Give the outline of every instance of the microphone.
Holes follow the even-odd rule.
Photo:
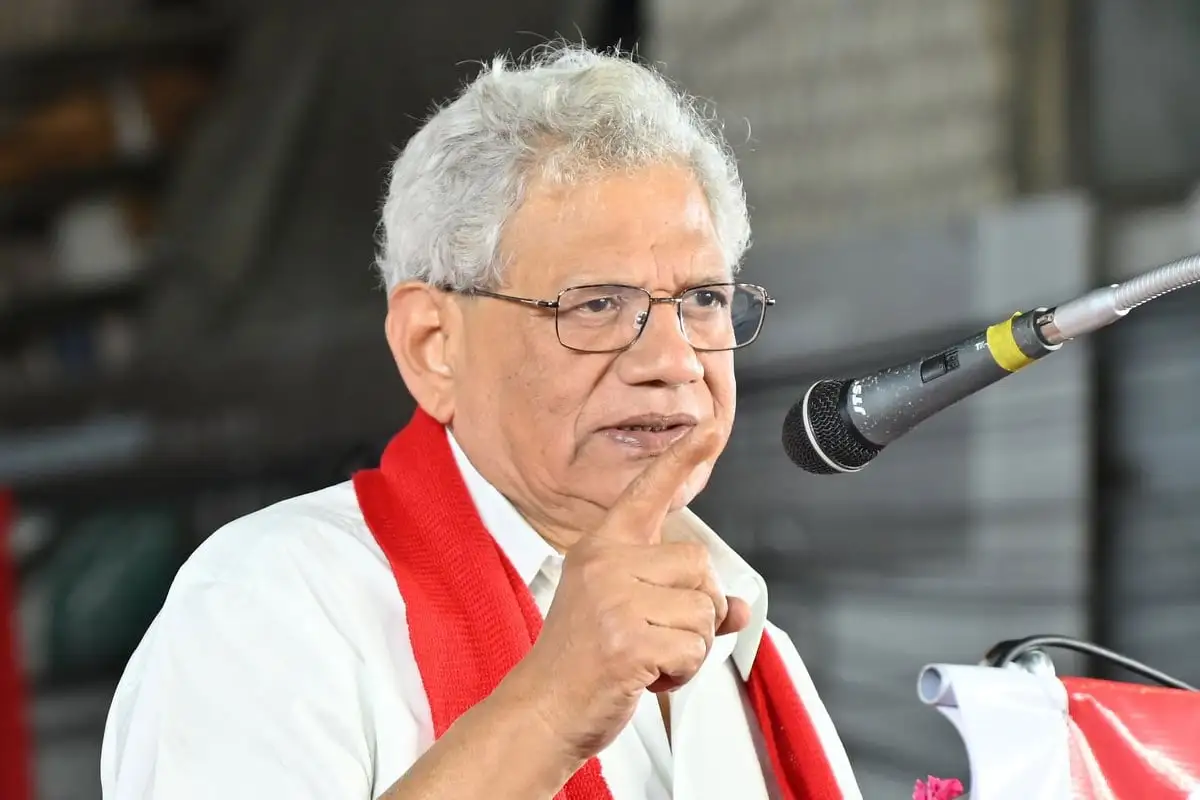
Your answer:
[[[783,424],[782,439],[785,451],[794,464],[810,473],[822,475],[858,472],[875,458],[886,446],[934,414],[1058,350],[1066,342],[1114,323],[1137,307],[1167,293],[1200,282],[1200,253],[1163,265],[1125,282],[1097,289],[1081,297],[1053,308],[1038,308],[1015,315],[932,355],[852,379],[826,379],[815,382],[789,411]]]

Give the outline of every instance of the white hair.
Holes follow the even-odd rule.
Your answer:
[[[731,270],[736,271],[751,239],[748,212],[736,162],[716,120],[702,110],[699,100],[673,87],[660,73],[630,58],[560,43],[539,48],[517,63],[499,56],[450,103],[436,111],[410,140],[395,162],[382,215],[377,267],[388,292],[401,282],[416,280],[457,290],[500,286],[503,267],[498,251],[504,224],[519,207],[531,177],[568,182],[606,171],[674,163],[690,168],[705,192],[721,247]]]

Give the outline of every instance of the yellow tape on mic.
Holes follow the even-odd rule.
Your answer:
[[[986,334],[989,351],[997,364],[1008,372],[1014,372],[1034,362],[1034,360],[1025,354],[1016,342],[1013,332],[1013,320],[1020,316],[1020,311],[1009,319],[989,327]]]

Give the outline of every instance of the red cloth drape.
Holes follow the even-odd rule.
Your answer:
[[[29,731],[27,726],[25,686],[18,643],[16,574],[12,556],[11,538],[16,516],[15,501],[10,493],[0,489],[0,798],[7,800],[33,800],[32,756]]]

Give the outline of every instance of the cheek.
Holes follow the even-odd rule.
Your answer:
[[[485,392],[498,395],[489,401],[504,417],[511,434],[540,441],[539,448],[557,453],[557,460],[568,459],[574,448],[578,420],[596,384],[597,377],[587,358],[580,358],[554,343],[553,351],[542,347],[530,347],[519,353],[495,384],[484,388]]]
[[[526,359],[504,388],[510,397],[505,423],[515,449],[522,450],[527,472],[540,474],[540,480],[555,484],[561,481],[574,482],[569,476],[578,465],[581,423],[598,378],[586,363],[587,359],[561,358],[554,354],[542,360]]]
[[[702,359],[706,383],[712,396],[715,412],[718,418],[731,418],[736,407],[736,382],[732,352],[703,353]]]
[[[516,362],[506,382],[506,389],[511,391],[530,415],[530,422],[535,423],[546,417],[559,417],[577,411],[586,395],[585,386],[580,376],[572,374],[571,365],[555,358],[532,352],[528,352]]]
[[[543,402],[552,389],[551,372],[547,367],[549,354],[543,351],[545,346],[533,321],[513,316],[486,316],[480,313],[466,340],[465,377],[463,384],[470,395],[470,401],[485,410],[507,416],[526,414],[528,409]],[[554,334],[552,325],[549,334],[553,341]]]

